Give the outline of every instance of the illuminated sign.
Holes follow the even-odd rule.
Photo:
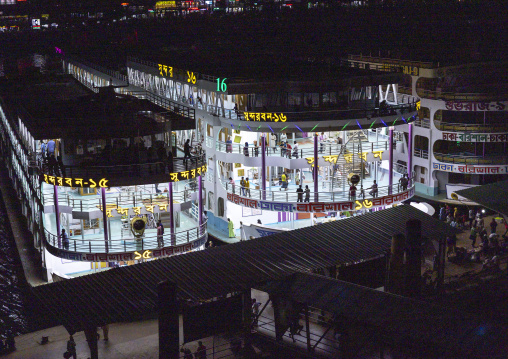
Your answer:
[[[476,101],[478,102],[462,101],[447,101],[445,104],[447,110],[462,111],[504,111],[507,107],[507,102],[498,101],[496,102]]]
[[[488,134],[490,133],[456,133],[442,132],[442,139],[447,140],[461,142],[508,142],[508,133]]]
[[[40,29],[40,19],[32,19],[32,28],[35,29]]]
[[[146,214],[141,212],[141,209],[144,208],[147,213],[149,212],[153,214],[156,213],[167,212],[168,212],[168,204],[153,204],[151,205],[146,205],[143,207],[140,206],[128,208],[120,208],[122,207],[108,209],[107,207],[106,209],[106,213],[107,217],[113,217],[113,212],[111,211],[116,210],[117,214],[123,216],[128,216],[129,214],[130,209],[132,209],[133,214],[130,215],[139,215]],[[157,212],[155,210],[155,206],[159,206],[159,211]],[[102,212],[102,207],[100,209]]]
[[[247,112],[243,112],[245,117],[246,122],[247,121],[261,121],[268,122],[266,121],[273,122],[286,122],[287,118],[283,113],[278,114],[276,113],[261,113]]]
[[[187,82],[193,83],[191,84],[196,84],[197,79],[193,72],[187,71],[187,77],[188,75]]]
[[[166,77],[173,77],[173,67],[161,64],[158,64],[159,70],[160,75]]]
[[[404,74],[408,75],[419,76],[419,68],[416,66],[403,66],[396,64],[382,64],[383,69],[389,70],[390,69],[401,69]]]
[[[158,1],[157,3],[156,1],[155,7],[156,9],[173,8],[177,7],[176,5],[176,1]]]
[[[134,252],[135,257],[134,258],[135,260],[144,259],[148,259],[152,258],[152,252],[149,250],[145,250],[144,252],[140,253],[137,251]]]
[[[220,78],[217,78],[217,92],[226,92],[227,90],[227,84],[224,82],[228,79],[223,77],[222,82]]]
[[[93,188],[97,187],[106,188],[108,187],[107,182],[110,181],[104,178],[99,180],[95,180],[91,178],[87,180],[80,178],[75,178],[59,177],[45,174],[41,174],[40,180],[51,185],[61,186],[66,187],[86,187]]]
[[[201,174],[206,172],[207,170],[207,165],[203,165],[194,169],[189,170],[176,173],[170,173],[170,178],[169,182],[177,182],[183,180],[191,179],[201,175]]]
[[[249,208],[272,211],[282,212],[305,213],[313,212],[315,213],[330,212],[349,211],[374,208],[397,204],[406,200],[414,196],[415,189],[413,187],[403,192],[371,199],[357,200],[353,200],[341,202],[291,202],[276,202],[252,199],[253,198],[245,198],[233,193],[227,193],[227,197],[228,201],[241,206]]]

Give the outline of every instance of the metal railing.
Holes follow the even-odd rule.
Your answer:
[[[357,119],[402,115],[418,111],[416,110],[416,102],[394,105],[389,105],[385,108],[373,108],[351,109],[322,110],[300,111],[293,112],[284,110],[283,113],[287,118],[286,122],[309,121],[328,120],[326,119],[334,120]],[[238,119],[243,121],[255,123],[257,121],[246,121],[243,110],[238,113]],[[262,109],[255,109],[246,112],[255,112]],[[270,109],[268,110],[263,110],[263,112],[275,112]]]
[[[205,156],[198,157],[194,156],[186,160],[183,158],[173,158],[173,162],[153,162],[137,164],[97,165],[85,162],[80,165],[63,165],[60,163],[53,167],[49,166],[47,162],[41,163],[39,157],[39,164],[42,168],[44,173],[57,176],[79,178],[94,178],[103,177],[108,179],[117,178],[130,177],[147,178],[154,175],[163,175],[172,172],[178,172],[190,170],[200,167],[206,164],[206,160]]]
[[[356,143],[354,144],[343,145],[335,143],[325,142],[319,144],[318,149],[318,153],[322,155],[333,155],[341,153],[355,153],[371,151],[388,151],[389,141],[380,141],[378,142],[363,142],[361,145]],[[275,146],[265,146],[266,156],[275,156],[286,157],[292,159],[305,158],[314,156],[314,146],[303,148],[299,146],[297,150],[284,148],[279,145]],[[221,152],[242,154],[251,157],[257,157],[261,156],[261,148],[258,144],[256,147],[253,143],[249,143],[247,147],[243,144],[239,144],[233,143],[229,144],[222,141],[216,141],[216,150]],[[304,140],[307,139],[298,139],[297,143]],[[287,140],[291,144],[291,140]]]
[[[291,191],[282,189],[282,186],[279,190],[269,189],[264,191],[261,189],[245,188],[235,183],[235,185],[225,181],[221,181],[223,187],[227,192],[254,199],[276,202],[314,202],[317,196],[319,202],[342,202],[377,198],[399,193],[406,191],[414,186],[414,177],[408,180],[407,186],[399,182],[390,186],[379,186],[375,192],[371,187],[362,188],[359,183],[354,195],[348,190],[344,191],[326,192],[317,192],[311,191],[299,194],[293,188]],[[250,183],[251,187],[254,184]]]
[[[116,205],[116,207],[135,207],[140,205],[163,204],[169,204],[169,192],[110,192],[106,191],[106,203],[109,205]],[[98,196],[87,196],[79,198],[75,197],[71,194],[67,193],[62,193],[61,190],[58,194],[58,201],[59,205],[65,205],[70,206],[75,210],[80,212],[101,209],[102,207],[102,198]],[[183,191],[173,192],[173,200],[180,204],[191,200],[191,194],[197,191],[197,185],[195,189],[188,188]],[[42,202],[44,206],[54,205],[54,195],[51,193],[44,193],[42,197]]]
[[[414,125],[420,127],[430,129],[430,119],[426,118],[422,119],[418,118],[414,121]]]
[[[503,155],[499,156],[494,155],[492,156],[476,156],[457,154],[449,154],[434,152],[433,154],[436,160],[445,163],[463,164],[468,165],[484,165],[495,164],[504,165],[508,163],[508,156]]]
[[[434,125],[435,123],[436,128],[442,131],[453,131],[476,132],[483,132],[492,133],[508,131],[508,126],[504,124],[498,123],[500,124],[478,124],[456,123],[445,122],[434,120]]]
[[[66,55],[64,59],[64,61],[77,63],[91,68],[104,73],[110,76],[111,77],[125,82],[128,83],[128,78],[127,76],[122,74],[118,71],[114,71],[106,68],[102,66],[88,61],[84,59],[80,59],[78,60],[73,57],[73,56]]]
[[[138,239],[134,238],[113,238],[106,241],[104,238],[88,239],[84,239],[80,237],[69,237],[69,245],[67,248],[62,242],[61,237],[54,234],[45,229],[46,242],[53,247],[63,249],[74,252],[87,253],[119,253],[133,251],[139,251],[156,249],[162,247],[176,246],[192,242],[201,238],[207,233],[207,221],[199,226],[172,234],[168,233],[169,229],[167,228],[161,240],[157,234],[149,235]]]
[[[428,159],[428,154],[429,156],[428,150],[419,149],[415,148],[414,151],[414,156],[417,157],[425,159]]]
[[[351,60],[367,62],[372,62],[388,64],[394,64],[402,66],[415,66],[421,68],[432,69],[438,67],[435,63],[431,62],[412,61],[390,58],[386,58],[371,56],[348,54],[348,60]]]
[[[450,100],[473,101],[471,100],[479,101],[493,101],[497,99],[502,99],[507,95],[483,93],[470,93],[450,92],[446,92],[434,90],[430,90],[416,87],[416,93],[418,97],[426,99],[445,100]]]

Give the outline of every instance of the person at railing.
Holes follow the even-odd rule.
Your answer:
[[[285,151],[286,155],[287,158],[291,159],[292,149],[291,145],[288,143],[290,142],[286,142],[285,147],[286,147]]]
[[[243,149],[244,156],[249,157],[248,141],[247,143],[246,141]]]
[[[286,133],[282,132],[280,136],[280,141],[286,143],[287,141],[287,137]]]
[[[193,148],[190,143],[190,139],[187,139],[184,145],[184,156],[183,161],[186,166],[187,166],[187,160],[188,158],[191,159],[191,163],[192,162],[191,149]]]
[[[300,170],[296,170],[295,177],[295,181],[296,185],[300,185]]]
[[[245,181],[244,177],[241,177],[240,184],[240,195],[245,195]]]
[[[42,161],[45,162],[46,160],[46,156],[47,146],[44,140],[42,141],[41,142],[41,151]]]
[[[354,201],[355,199],[356,201],[356,195],[357,187],[353,184],[352,183],[349,189],[349,199]]]
[[[250,188],[250,184],[248,176],[245,181],[244,188],[245,186],[245,195],[249,195],[247,196],[251,197]]]
[[[324,151],[325,142],[327,141],[327,136],[323,131],[319,137],[320,147],[320,153],[323,153]]]
[[[69,238],[65,230],[66,229],[62,229],[61,234],[62,243],[63,247],[65,250],[69,250]]]
[[[304,202],[310,202],[310,190],[308,186],[309,185],[306,185],[304,193],[305,193],[305,197]]]
[[[402,189],[402,191],[406,191],[407,190],[409,179],[408,181],[407,174],[404,174],[399,180],[400,185]]]
[[[56,146],[56,144],[54,140],[52,139],[50,139],[47,144],[47,148],[48,156],[54,155],[55,150]]]
[[[281,157],[285,157],[286,155],[286,143],[281,141],[280,144],[280,149]]]
[[[276,152],[277,148],[277,137],[273,132],[271,135],[271,140],[273,143],[273,149],[274,153]]]
[[[164,227],[160,219],[157,224],[157,239],[158,247],[160,248],[164,247],[164,242],[163,238],[164,232]]]
[[[168,171],[168,173],[172,173],[173,171],[173,155],[171,150],[169,150],[166,157],[166,163]]]
[[[300,158],[298,156],[298,144],[295,140],[294,142],[292,156],[296,158],[296,159]]]
[[[374,180],[373,183],[373,185],[367,189],[371,189],[371,191],[369,191],[369,194],[373,197],[377,197],[378,195],[378,183],[377,185],[376,180]]]
[[[254,156],[257,157],[259,156],[259,147],[257,143],[257,142],[253,145],[255,146],[254,149]]]
[[[303,192],[304,192],[302,188],[302,185],[299,185],[299,187],[296,191],[297,195],[297,202],[303,202]]]
[[[58,163],[54,156],[55,155],[48,155],[48,162],[47,160],[48,165],[48,169],[51,174],[57,176],[59,175],[59,170]]]
[[[232,193],[235,194],[235,181],[231,178],[233,177],[229,177],[229,182],[232,188]]]
[[[164,173],[165,172],[164,163],[166,162],[167,158],[167,154],[163,144],[161,144],[157,149],[157,156],[159,163],[159,169],[161,173]]]
[[[288,187],[287,177],[285,173],[282,173],[281,178],[281,188],[279,188],[279,190],[284,189],[285,189],[286,192]]]
[[[228,136],[226,143],[226,153],[232,153],[232,141],[230,136]]]
[[[228,218],[228,232],[229,238],[234,238],[235,236],[234,229],[234,225],[230,218]]]

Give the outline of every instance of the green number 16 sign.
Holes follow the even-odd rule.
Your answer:
[[[226,92],[227,90],[227,84],[224,82],[228,79],[227,78],[223,78],[222,80],[219,78],[217,78],[217,91],[220,92]]]

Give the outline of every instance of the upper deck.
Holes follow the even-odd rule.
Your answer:
[[[349,66],[347,61],[332,65],[323,63],[286,64],[280,72],[263,72],[255,75],[248,71],[249,77],[219,77],[174,68],[166,64],[131,58],[127,59],[128,83],[196,110],[202,110],[213,116],[218,117],[223,126],[240,126],[251,127],[246,121],[257,121],[270,123],[275,128],[284,127],[286,122],[299,123],[302,129],[308,131],[319,122],[326,121],[325,125],[330,128],[355,129],[366,126],[371,128],[385,126],[388,122],[413,120],[419,105],[416,97],[397,94],[396,86],[403,74],[397,71],[383,72]],[[295,131],[299,130],[295,126],[291,126]]]

